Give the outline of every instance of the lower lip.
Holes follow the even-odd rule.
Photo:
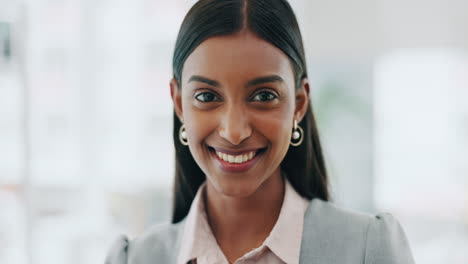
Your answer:
[[[264,151],[261,151],[256,154],[254,158],[248,161],[241,163],[230,163],[225,161],[218,157],[218,155],[214,152],[216,151],[209,149],[210,152],[214,158],[216,162],[215,162],[218,167],[223,170],[223,171],[232,173],[239,172],[247,171],[255,165],[259,159],[261,155],[263,155]]]

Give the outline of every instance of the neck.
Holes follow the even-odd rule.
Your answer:
[[[206,191],[205,206],[209,223],[216,239],[222,248],[223,244],[228,245],[244,245],[251,248],[260,246],[273,228],[279,216],[284,196],[284,192],[285,184],[279,169],[265,181],[259,187],[253,194],[247,197],[233,197],[224,195],[215,190],[213,186],[208,182]]]

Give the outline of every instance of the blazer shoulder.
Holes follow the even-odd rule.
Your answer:
[[[365,233],[370,223],[375,217],[373,215],[339,207],[330,202],[317,199],[313,199],[310,203],[305,215],[306,222],[305,224],[319,225],[323,228],[331,228],[335,230],[339,230],[342,234],[347,231]]]
[[[111,247],[109,249],[106,256],[105,263],[106,264],[127,264],[127,260],[128,258],[127,254],[128,252],[128,243],[129,245],[128,237],[124,235],[120,235],[113,243]]]
[[[310,203],[305,215],[302,244],[301,247],[301,259],[304,260],[318,259],[320,263],[388,263],[385,262],[374,261],[376,257],[386,254],[395,259],[400,257],[410,261],[392,262],[387,262],[390,263],[411,263],[411,254],[407,243],[402,243],[400,248],[397,244],[406,241],[406,237],[397,220],[390,213],[381,213],[373,215],[339,207],[330,202],[324,201],[317,199],[313,199]],[[386,247],[391,244],[396,246],[395,250]],[[397,252],[401,249],[401,254]],[[340,251],[340,255],[335,253]]]
[[[369,264],[370,263],[389,264],[393,263],[410,264],[414,264],[414,260],[407,237],[399,221],[392,215],[388,213],[381,213],[376,215],[375,219],[370,223],[367,234],[367,242],[365,259],[365,263]]]
[[[142,234],[138,236],[132,240],[133,247],[145,247],[149,244],[153,246],[156,245],[166,247],[164,246],[168,246],[168,242],[175,242],[182,227],[184,223],[171,224],[173,223],[161,223],[153,225],[149,228]]]
[[[175,255],[180,242],[183,225],[183,221],[176,224],[166,223],[155,224],[142,234],[131,240],[127,236],[123,235],[119,236],[110,249],[106,258],[106,264],[146,264],[153,263],[155,258],[163,262],[160,263],[171,263],[175,261]]]

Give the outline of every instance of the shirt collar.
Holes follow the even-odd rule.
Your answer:
[[[204,203],[204,199],[206,184],[206,180],[198,189],[190,208],[188,215],[184,220],[186,222],[182,239],[182,244],[180,248],[177,264],[186,264],[187,262],[204,254],[207,249],[211,247],[217,246],[216,242],[207,221]],[[203,243],[197,243],[197,241],[203,241]]]
[[[310,201],[300,196],[295,190],[285,176],[285,191],[284,198],[279,217],[270,234],[266,239],[264,243],[272,252],[288,264],[295,264],[299,263],[300,251],[303,231],[304,215]]]
[[[287,264],[295,264],[299,263],[300,249],[302,236],[304,217],[309,201],[298,194],[289,182],[286,177],[282,177],[285,179],[285,190],[283,202],[278,219],[269,235],[261,246],[266,245],[270,250]],[[198,257],[209,257],[208,255],[213,252],[212,248],[219,248],[215,238],[208,223],[205,209],[204,200],[206,185],[206,180],[198,189],[187,216],[184,220],[186,222],[179,252],[177,264],[185,264],[189,261]],[[212,256],[218,259],[225,259],[225,256]]]

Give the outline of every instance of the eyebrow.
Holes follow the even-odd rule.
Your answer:
[[[193,81],[205,83],[212,86],[219,87],[221,86],[220,83],[214,80],[209,79],[205,77],[197,75],[192,75],[188,81],[188,82],[192,82]]]
[[[270,76],[265,76],[256,78],[247,82],[245,86],[246,88],[252,86],[259,85],[259,84],[275,82],[279,82],[283,83],[285,81],[280,76],[276,75],[268,75]],[[192,75],[188,81],[188,82],[192,82],[193,81],[205,83],[212,86],[219,87],[222,85],[217,81],[198,75]]]

